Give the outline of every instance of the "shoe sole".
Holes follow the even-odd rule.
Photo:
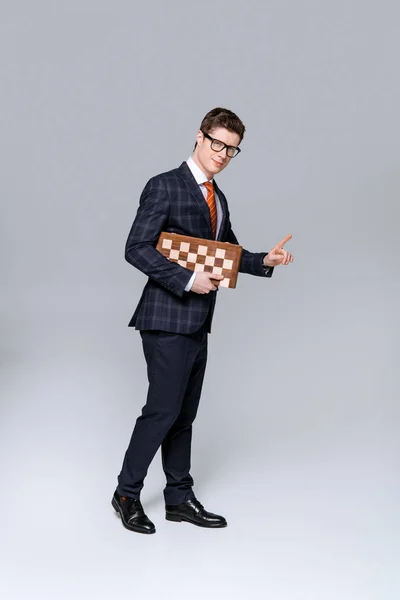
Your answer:
[[[205,528],[223,528],[227,526],[227,523],[210,525],[204,525],[188,518],[181,516],[169,513],[166,513],[166,520],[174,522],[183,522],[181,521],[187,522],[194,525]]]
[[[156,529],[150,530],[144,530],[140,528],[135,527],[134,525],[130,525],[126,523],[122,516],[120,509],[117,503],[114,498],[113,498],[111,502],[112,506],[121,519],[122,525],[127,529],[138,533],[147,534],[152,534],[156,532]]]

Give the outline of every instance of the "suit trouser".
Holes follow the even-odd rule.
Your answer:
[[[164,494],[166,504],[179,504],[195,496],[192,490],[193,480],[189,472],[191,451],[192,424],[196,416],[206,367],[208,335],[204,324],[200,330],[192,334],[179,334],[160,331],[141,331],[144,354],[146,359],[149,384],[147,399],[141,415],[137,419],[118,480],[118,492],[122,495],[138,498],[151,462],[161,444],[162,462],[167,481]]]

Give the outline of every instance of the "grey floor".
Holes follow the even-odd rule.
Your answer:
[[[323,383],[317,377],[307,394],[304,389],[310,373],[292,366],[290,377],[275,359],[267,370],[258,356],[249,360],[247,350],[251,337],[242,329],[243,345],[235,351],[227,349],[219,327],[210,341],[210,360],[201,408],[196,422],[193,447],[193,471],[196,494],[208,509],[225,514],[229,528],[213,531],[165,521],[162,496],[163,478],[158,454],[153,463],[141,498],[158,531],[151,537],[125,531],[109,503],[132,424],[144,398],[146,382],[138,334],[129,330],[116,331],[57,325],[49,329],[39,322],[14,337],[14,350],[3,360],[1,386],[1,448],[3,492],[1,496],[2,593],[7,600],[65,598],[163,597],[220,598],[273,598],[277,600],[395,600],[400,590],[398,579],[399,542],[397,462],[398,443],[394,423],[390,423],[390,403],[379,407],[342,395],[334,381]],[[289,361],[295,359],[296,347],[286,352]]]

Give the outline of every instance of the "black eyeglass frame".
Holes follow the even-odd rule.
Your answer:
[[[238,147],[234,146],[230,146],[226,144],[220,140],[213,138],[208,134],[202,130],[199,130],[204,134],[202,135],[211,141],[211,148],[217,152],[219,152],[225,149],[226,147],[227,151],[227,155],[229,158],[233,158],[237,156],[241,151],[242,150]],[[218,143],[223,145],[223,147],[218,150],[214,148],[212,148],[212,144],[215,142],[219,142]],[[232,149],[236,152],[233,156],[229,156],[228,151],[230,149]]]

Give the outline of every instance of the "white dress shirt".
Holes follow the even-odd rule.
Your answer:
[[[204,184],[205,182],[209,181],[206,175],[205,175],[194,161],[191,156],[190,156],[186,162],[202,192],[206,202],[207,196],[207,189]],[[222,209],[221,204],[216,191],[215,192],[215,198],[217,214],[216,239],[217,239],[220,228],[222,220]],[[195,271],[185,288],[185,291],[189,292],[191,289],[196,276]],[[210,183],[213,183],[212,179]]]

